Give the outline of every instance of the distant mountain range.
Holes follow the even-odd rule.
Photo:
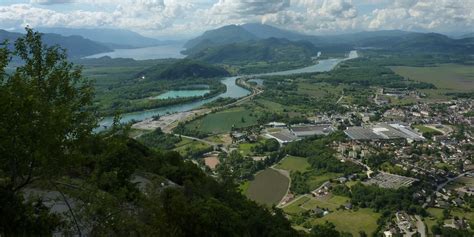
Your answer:
[[[43,35],[43,43],[50,46],[58,45],[67,50],[68,57],[73,58],[79,58],[95,54],[108,52],[112,51],[112,49],[102,44],[93,41],[89,39],[86,39],[80,36],[64,36],[57,34],[51,34],[47,33]],[[0,43],[7,39],[10,43],[10,48],[12,47],[15,40],[23,35],[22,33],[10,32],[4,30],[0,30]]]
[[[363,32],[337,35],[317,36],[307,35],[277,28],[269,25],[261,24],[245,24],[243,25],[231,25],[208,31],[198,37],[188,41],[184,46],[188,49],[183,53],[195,55],[198,51],[207,50],[212,47],[216,47],[228,44],[240,43],[271,38],[283,38],[292,41],[306,41],[310,42],[323,51],[345,51],[356,48],[370,48],[382,50],[393,51],[423,52],[430,53],[455,53],[470,54],[474,53],[473,38],[468,35],[462,39],[454,39],[444,35],[435,33],[425,33],[409,32],[396,30]]]
[[[129,30],[117,29],[92,29],[70,28],[38,28],[35,30],[45,33],[52,33],[59,34],[64,36],[68,36],[77,35],[98,42],[107,46],[114,49],[123,48],[137,48],[154,46],[172,43],[169,41],[162,41],[155,39],[143,36],[135,32]]]

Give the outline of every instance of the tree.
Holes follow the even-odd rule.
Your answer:
[[[311,236],[318,237],[337,237],[341,236],[339,232],[335,229],[335,225],[333,223],[329,222],[326,221],[324,224],[314,225],[311,231]]]
[[[8,50],[8,42],[3,43],[3,47],[0,51],[0,110],[2,114],[0,121],[0,192],[19,205],[29,205],[22,201],[21,191],[35,180],[50,181],[54,178],[64,174],[68,167],[74,167],[76,159],[79,155],[76,151],[80,144],[90,136],[92,130],[96,125],[94,114],[87,109],[92,103],[92,86],[81,77],[81,69],[68,62],[65,51],[56,46],[48,47],[42,44],[41,34],[26,27],[26,35],[17,39],[15,43],[13,52]],[[40,218],[47,215],[25,215],[32,206],[24,206],[15,213],[15,217],[11,216],[4,222],[0,224],[13,230],[17,227],[24,228],[24,224],[29,222],[43,225],[42,221],[50,217]],[[11,61],[13,56],[23,63],[17,68],[13,74],[6,74],[5,68]],[[4,211],[8,209],[8,202],[0,202],[0,216],[5,215]],[[28,220],[36,216],[38,220]],[[34,231],[35,227],[31,227],[28,231]]]

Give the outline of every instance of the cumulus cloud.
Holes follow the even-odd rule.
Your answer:
[[[275,13],[284,10],[290,6],[290,0],[220,0],[212,6],[211,12],[217,14],[225,14],[234,15],[236,14],[244,16],[249,15],[263,15],[271,13]]]
[[[353,29],[356,25],[358,13],[356,8],[350,0],[292,0],[292,5],[299,8],[295,10],[293,9],[279,12],[274,14],[267,15],[263,17],[263,22],[273,24],[284,27],[288,26],[292,29],[302,31],[307,33],[324,32]]]
[[[48,27],[54,26],[75,27],[111,27],[131,29],[137,31],[156,30],[160,30],[170,26],[174,20],[182,16],[183,13],[192,7],[192,3],[180,3],[179,1],[163,0],[134,0],[128,1],[121,4],[114,6],[113,11],[95,11],[77,10],[66,12],[60,12],[41,7],[37,7],[30,4],[15,4],[7,6],[0,6],[0,27],[7,28],[16,28],[28,25],[35,27],[39,26]],[[95,1],[95,4],[107,4],[107,0]],[[35,0],[39,2],[45,0]],[[89,0],[82,0],[81,1],[86,2]]]
[[[190,35],[228,24],[237,24],[251,22],[262,22],[289,29],[312,33],[386,29],[441,31],[453,30],[457,29],[464,30],[474,28],[474,1],[462,0],[30,0],[30,4],[20,4],[0,5],[0,28],[11,29],[28,25],[35,26],[91,27],[125,28],[153,36],[162,35]],[[69,4],[67,8],[50,7],[53,4]],[[369,5],[370,11],[360,9]]]
[[[71,3],[75,1],[73,0],[30,0],[30,3],[34,4],[49,5],[58,4]]]
[[[368,27],[370,29],[394,29],[440,31],[445,31],[466,29],[474,27],[474,1],[444,0],[396,0],[393,4],[386,8],[380,9],[375,9],[370,15],[366,16]]]

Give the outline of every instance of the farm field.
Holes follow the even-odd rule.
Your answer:
[[[241,143],[238,145],[238,149],[241,155],[246,156],[248,156],[252,154],[252,153],[251,149],[259,144],[257,143]]]
[[[250,183],[247,190],[246,195],[249,199],[253,200],[261,204],[264,204],[270,206],[274,204],[278,204],[283,197],[286,193],[289,185],[289,179],[276,170],[268,168],[263,171],[259,172],[255,177]]]
[[[338,173],[333,173],[329,172],[327,173],[319,174],[315,174],[311,176],[307,182],[311,191],[317,188],[325,182],[331,179],[341,177],[342,174]]]
[[[283,209],[285,213],[294,214],[300,213],[304,211],[306,211],[300,206],[302,205],[310,200],[312,198],[308,195],[305,195],[303,196],[289,205],[284,207]]]
[[[377,228],[377,221],[381,215],[378,213],[376,213],[370,209],[366,208],[362,208],[355,211],[345,210],[341,210],[333,212],[321,218],[313,219],[312,224],[323,224],[327,221],[332,222],[336,226],[336,230],[341,231],[348,232],[355,236],[359,236],[359,232],[363,231],[370,236]]]
[[[342,95],[342,90],[344,86],[335,86],[325,83],[318,83],[300,82],[302,83],[298,83],[298,93],[306,95],[317,98],[321,98],[329,95],[330,94]]]
[[[302,172],[306,171],[310,168],[310,164],[308,163],[307,158],[291,156],[287,156],[278,163],[274,168],[286,170],[291,172],[294,171],[298,171]]]
[[[402,66],[390,67],[393,71],[402,76],[410,78],[410,79],[429,83],[433,83],[437,88],[442,90],[455,92],[458,91],[463,92],[470,91],[474,91],[474,67],[470,66],[461,65],[455,64],[443,64],[436,67],[410,67]]]
[[[264,99],[259,99],[254,102],[254,103],[262,106],[267,109],[271,110],[272,111],[279,112],[284,110],[284,106],[278,103]]]
[[[331,211],[336,211],[336,209],[350,201],[349,200],[349,198],[340,196],[332,195],[330,197],[314,198],[312,198],[307,202],[302,205],[301,204],[301,208],[308,210],[311,210],[318,207],[321,208],[327,208]]]
[[[221,111],[207,115],[202,118],[196,120],[186,125],[187,128],[193,130],[198,130],[207,133],[217,134],[222,133],[226,133],[230,132],[233,126],[237,128],[251,126],[257,124],[257,116],[255,115],[251,116],[252,112],[242,107],[238,107],[236,108],[232,108],[227,110]]]
[[[183,137],[181,141],[175,145],[177,147],[173,150],[181,154],[182,156],[187,157],[187,156],[192,154],[192,153],[201,151],[211,149],[212,147],[205,143],[197,141],[194,141],[190,139],[184,138]]]
[[[345,197],[332,195],[329,197],[315,198],[309,195],[305,195],[305,196],[301,198],[293,203],[287,206],[283,210],[287,213],[291,214],[300,213],[306,211],[311,210],[318,207],[321,208],[327,208],[331,211],[336,211],[336,209],[348,202],[349,198]]]

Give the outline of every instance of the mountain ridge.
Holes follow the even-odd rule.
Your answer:
[[[91,55],[101,53],[110,52],[113,50],[108,47],[96,42],[76,35],[72,36],[63,36],[58,34],[42,33],[44,43],[49,46],[59,45],[67,50],[68,57],[73,58],[79,58]],[[20,37],[21,37],[25,34],[14,32],[12,32],[0,29],[0,42],[7,40],[10,42],[10,47],[14,47],[11,44],[13,42]]]
[[[87,39],[101,43],[112,48],[129,48],[148,47],[160,45],[168,43],[165,41],[161,41],[157,39],[146,37],[136,32],[130,30],[102,28],[98,29],[78,28],[49,27],[44,27],[42,28],[38,28],[39,31],[45,33],[52,33],[59,34],[65,36],[69,36],[76,35],[81,36]]]

